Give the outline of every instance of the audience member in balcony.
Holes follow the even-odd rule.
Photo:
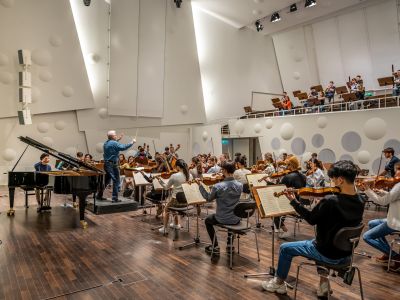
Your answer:
[[[400,70],[396,70],[398,71],[393,73],[394,77],[394,83],[393,96],[400,96]]]
[[[326,89],[325,90],[325,96],[328,100],[329,104],[331,103],[334,98],[334,96],[336,88],[333,81],[330,81]]]
[[[282,104],[284,110],[291,110],[292,108],[292,103],[288,95],[287,96],[287,92],[283,92],[284,95],[281,100]]]

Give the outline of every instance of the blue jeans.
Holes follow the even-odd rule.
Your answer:
[[[393,96],[400,96],[400,87],[395,87],[393,90]]]
[[[365,242],[387,255],[389,255],[390,251],[390,247],[385,237],[385,236],[390,234],[396,231],[387,226],[387,219],[376,219],[372,220],[368,223],[369,230],[363,234],[363,238]],[[397,255],[397,253],[393,252],[393,255]]]
[[[120,186],[120,176],[118,166],[118,165],[119,164],[106,161],[104,165],[104,169],[106,173],[105,178],[105,188],[112,180],[113,185],[112,200],[117,200],[118,198],[118,194]]]
[[[276,274],[279,278],[284,280],[287,278],[292,261],[293,257],[300,256],[305,257],[311,259],[315,261],[324,262],[330,264],[341,264],[349,261],[349,257],[338,259],[330,259],[326,257],[319,253],[313,243],[313,240],[304,240],[306,241],[291,242],[285,243],[280,246],[279,260]]]

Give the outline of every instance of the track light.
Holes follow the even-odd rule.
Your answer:
[[[272,14],[271,18],[271,22],[277,22],[281,20],[281,18],[278,12],[276,12]]]
[[[255,23],[255,25],[257,32],[262,31],[264,27],[262,26],[264,25],[262,25],[260,20],[257,20]]]
[[[90,6],[91,0],[83,0],[84,5],[86,6]]]
[[[298,11],[297,10],[297,4],[295,3],[291,5],[290,6],[290,13]]]
[[[180,8],[182,3],[182,0],[174,0],[174,2],[177,8]]]
[[[311,7],[316,5],[316,0],[306,0],[305,5],[306,8]]]

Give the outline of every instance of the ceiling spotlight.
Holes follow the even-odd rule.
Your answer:
[[[260,20],[257,20],[255,23],[256,28],[257,32],[262,31],[264,27],[262,26],[264,25],[262,25]]]
[[[305,6],[306,8],[311,7],[316,5],[316,0],[306,0],[305,2]]]
[[[291,5],[290,6],[290,13],[298,11],[297,10],[297,4],[295,3]]]
[[[91,0],[83,0],[84,5],[86,6],[90,6]]]
[[[182,0],[174,0],[174,2],[177,8],[180,8],[182,3]]]
[[[273,22],[277,22],[281,20],[281,18],[278,12],[276,12],[272,14],[271,19],[270,21]]]

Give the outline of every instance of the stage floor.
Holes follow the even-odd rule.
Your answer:
[[[221,249],[220,259],[213,263],[202,247],[179,251],[176,247],[191,241],[195,233],[195,218],[191,219],[190,233],[181,232],[177,241],[172,241],[173,233],[166,237],[151,229],[159,223],[153,216],[145,217],[131,217],[140,214],[142,210],[104,215],[95,215],[87,211],[86,216],[89,226],[85,231],[79,227],[78,211],[70,207],[61,207],[65,197],[54,195],[52,202],[53,210],[49,213],[37,214],[34,196],[30,196],[30,208],[25,210],[23,195],[19,190],[16,194],[16,217],[7,217],[8,200],[6,187],[0,187],[0,238],[3,242],[0,246],[0,299],[277,299],[288,299],[293,297],[293,291],[289,290],[288,296],[279,296],[262,291],[260,283],[262,279],[246,279],[242,276],[247,273],[266,272],[271,264],[271,235],[267,232],[271,223],[268,219],[262,221],[266,228],[258,232],[261,262],[257,262],[254,234],[241,238],[241,253],[245,258],[235,255],[233,270],[229,270],[229,261],[225,251],[226,233],[218,233]],[[400,274],[387,273],[382,266],[367,258],[357,256],[355,262],[362,270],[365,299],[396,299],[400,293]],[[298,299],[316,299],[316,290],[318,279],[314,268],[302,271],[298,295]],[[334,279],[332,299],[359,299],[358,280],[356,276],[350,289],[338,278]],[[302,221],[297,237],[291,240],[311,239],[313,235],[313,228]],[[385,216],[387,212],[375,211],[373,207],[365,212],[365,224],[372,218],[380,218]],[[378,253],[362,241],[357,249],[373,255]],[[202,240],[208,240],[203,221],[200,221],[200,235]],[[291,279],[295,276],[296,266],[304,259],[296,258],[290,272]],[[278,254],[279,244],[286,241],[278,240],[275,246],[276,260]],[[293,223],[289,219],[286,224],[293,230]]]

